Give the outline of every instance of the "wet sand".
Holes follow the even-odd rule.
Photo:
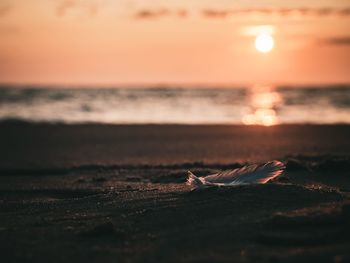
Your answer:
[[[0,228],[1,256],[3,262],[314,262],[348,262],[350,258],[350,182],[349,178],[350,162],[350,125],[290,125],[270,127],[222,126],[167,126],[145,125],[134,126],[82,125],[36,125],[8,122],[0,124]],[[278,158],[286,163],[287,169],[285,175],[265,185],[242,186],[229,188],[216,188],[193,192],[184,184],[187,169],[201,176],[220,170],[235,168],[247,163],[267,161]]]

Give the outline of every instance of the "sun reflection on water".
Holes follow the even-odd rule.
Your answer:
[[[279,124],[279,119],[277,114],[277,110],[279,106],[282,102],[282,98],[278,92],[273,90],[273,88],[269,86],[258,86],[252,88],[250,92],[249,99],[249,112],[245,114],[242,119],[242,122],[247,125],[260,125],[269,126]]]

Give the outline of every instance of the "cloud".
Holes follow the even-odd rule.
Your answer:
[[[223,19],[231,16],[242,15],[251,15],[255,14],[266,15],[292,16],[313,16],[317,17],[334,16],[350,16],[350,7],[341,9],[324,7],[326,8],[255,8],[233,9],[202,9],[202,15],[206,18],[219,18]]]
[[[99,6],[96,1],[88,0],[60,0],[59,3],[56,8],[56,14],[59,16],[64,16],[69,10],[74,9],[78,9],[84,13],[88,13],[87,14],[92,16],[97,14],[98,12]]]
[[[62,16],[66,14],[67,10],[68,10],[75,7],[76,5],[76,1],[74,0],[61,0],[59,4],[56,9],[56,12],[58,16]]]
[[[4,4],[0,5],[0,17],[3,17],[10,13],[12,10],[12,6],[9,4]]]
[[[225,18],[230,15],[230,11],[226,10],[216,10],[210,9],[206,9],[202,11],[203,16],[207,18]]]
[[[350,45],[350,36],[344,36],[340,37],[334,37],[323,39],[320,41],[322,44],[331,45]]]
[[[135,13],[134,17],[138,19],[150,19],[162,17],[167,16],[171,13],[170,12],[168,9],[160,9],[154,10],[148,9],[144,9]]]
[[[143,9],[138,11],[134,14],[134,18],[139,19],[154,19],[162,17],[171,16],[175,16],[181,18],[185,18],[188,16],[188,12],[186,9],[182,9],[172,10],[164,8],[159,8],[161,9]]]
[[[296,17],[325,17],[329,16],[338,17],[350,17],[350,7],[344,8],[331,8],[327,7],[321,8],[307,8],[303,7],[299,8],[252,8],[230,9],[213,9],[209,8],[200,10],[200,14],[205,18],[214,19],[223,19],[235,16],[259,15],[266,16],[275,15],[283,17],[295,16]],[[185,9],[175,9],[159,8],[157,9],[143,9],[136,11],[133,15],[134,18],[139,19],[153,19],[165,17],[169,16],[173,16],[183,18],[187,17],[190,13]]]
[[[339,15],[350,16],[350,6],[349,8],[345,8],[341,10],[339,10]]]

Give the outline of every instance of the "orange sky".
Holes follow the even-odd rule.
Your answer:
[[[234,1],[188,0],[171,1],[53,0],[0,0],[0,83],[98,85],[128,84],[221,83],[247,84],[258,83],[285,83],[289,84],[320,83],[350,83],[350,4],[348,0],[327,1],[299,0],[294,1],[260,0]],[[274,30],[275,48],[269,54],[260,54],[254,47],[254,39],[260,25],[267,25]]]

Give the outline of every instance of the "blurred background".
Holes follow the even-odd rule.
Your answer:
[[[124,0],[117,1],[107,0],[0,0],[0,120],[23,120],[33,122],[50,122],[81,123],[85,122],[112,123],[246,124],[272,125],[282,123],[350,123],[350,4],[348,0],[331,1],[327,0],[286,1],[268,0],[261,1],[197,0],[162,1]]]

